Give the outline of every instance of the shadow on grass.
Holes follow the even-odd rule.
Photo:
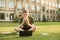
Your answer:
[[[54,34],[55,33],[51,33],[47,36],[46,36],[39,34],[33,34],[32,36],[26,37],[18,37],[20,36],[15,33],[11,33],[13,34],[6,35],[0,34],[0,40],[60,40],[60,33]]]

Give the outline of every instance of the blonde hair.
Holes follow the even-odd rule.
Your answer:
[[[27,13],[28,16],[29,14],[29,10],[23,10],[23,13]]]

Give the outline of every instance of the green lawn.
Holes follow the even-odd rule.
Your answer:
[[[0,22],[0,27],[14,27],[18,25],[18,23],[6,22]]]
[[[28,37],[20,37],[15,33],[7,35],[0,34],[0,40],[60,40],[60,22],[35,22],[35,24],[37,27],[36,31],[34,32],[32,36]],[[7,22],[3,23],[5,22],[1,23],[0,21],[0,32],[8,31],[6,32],[10,31],[8,32],[15,32],[14,29],[18,24],[19,23],[5,23]],[[48,35],[47,36],[42,34],[43,33],[47,33]]]
[[[19,37],[19,36],[15,34],[5,35],[0,35],[0,40],[60,40],[60,34],[54,34],[53,33],[49,34],[48,36],[46,36],[39,34],[35,34],[29,37]]]
[[[60,25],[60,22],[35,22],[35,25],[40,26],[44,26],[49,25],[47,26],[52,25]],[[11,23],[7,22],[0,22],[0,27],[12,27],[13,26],[14,27],[18,25],[18,23],[14,23],[10,22]]]

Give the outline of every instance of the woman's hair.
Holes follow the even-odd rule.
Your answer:
[[[23,13],[27,13],[27,10],[23,10]]]
[[[29,10],[25,9],[27,10],[23,10],[23,14],[26,13],[27,13],[28,16],[29,14]]]
[[[21,17],[21,15],[18,16]]]

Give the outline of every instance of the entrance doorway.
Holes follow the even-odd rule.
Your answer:
[[[5,13],[0,13],[0,19],[5,19]]]
[[[14,20],[14,14],[10,14],[10,20]]]

